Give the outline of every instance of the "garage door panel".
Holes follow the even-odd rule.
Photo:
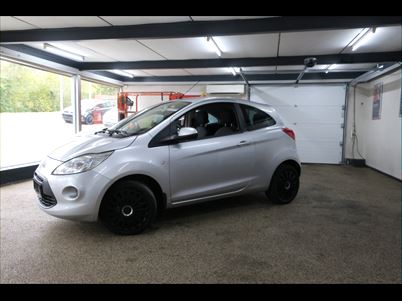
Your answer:
[[[319,85],[297,86],[299,87],[291,86],[276,86],[257,86],[253,87],[253,96],[255,97],[256,101],[270,104],[274,106],[279,105],[317,105],[321,106],[328,105],[332,106],[337,105],[341,106],[344,105],[345,92],[346,90],[345,85],[337,85],[329,86]]]
[[[297,149],[299,153],[303,153],[303,163],[322,163],[339,164],[342,153],[342,149],[339,146],[339,142],[337,143],[333,141],[322,141],[300,140],[300,138],[297,145]]]
[[[320,123],[312,124],[306,124],[302,124],[290,125],[289,127],[294,130],[296,135],[296,139],[309,139],[315,141],[315,140],[320,141],[322,140],[327,141],[334,141],[340,143],[342,140],[337,139],[337,137],[343,137],[343,128],[336,124],[318,124]],[[295,142],[298,143],[298,141]]]
[[[344,119],[345,85],[301,85],[297,87],[293,86],[254,86],[251,90],[251,100],[271,105],[275,108],[283,119],[285,125],[293,129],[296,135],[296,144],[301,162],[312,163],[327,163],[340,164],[342,157],[343,125]]]
[[[299,123],[303,122],[314,123],[323,123],[323,120],[328,123],[337,123],[339,124],[343,122],[343,116],[344,114],[342,106],[317,106],[313,107],[309,106],[300,106],[296,107],[286,106],[274,106],[275,108],[282,117],[286,123],[290,123],[290,124],[295,122]]]

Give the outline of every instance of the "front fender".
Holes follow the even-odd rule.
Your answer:
[[[153,179],[158,183],[162,190],[166,195],[169,200],[170,198],[169,171],[169,153],[167,145],[150,149],[140,146],[136,147],[134,146],[123,149],[116,150],[114,154],[110,157],[111,161],[101,167],[95,169],[105,177],[109,179],[109,183],[102,191],[96,205],[98,211],[101,203],[101,202],[105,194],[112,185],[123,178],[134,175],[142,175],[147,176]]]

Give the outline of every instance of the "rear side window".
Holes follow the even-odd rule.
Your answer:
[[[262,128],[271,126],[275,124],[276,124],[275,120],[268,114],[261,110],[250,106],[244,105],[240,105],[245,121],[247,129],[248,130],[254,130]]]

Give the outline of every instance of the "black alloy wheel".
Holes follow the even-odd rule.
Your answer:
[[[107,228],[114,233],[124,235],[129,235],[138,234],[144,231],[153,221],[156,214],[157,208],[155,196],[148,186],[138,181],[128,180],[118,184],[109,191],[105,196],[102,202],[100,210],[100,218]]]
[[[297,195],[300,183],[299,182],[299,173],[293,165],[285,163],[279,166],[273,175],[269,189],[266,192],[268,199],[275,203],[280,204],[287,204],[291,202]]]

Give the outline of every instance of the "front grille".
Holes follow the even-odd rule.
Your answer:
[[[55,206],[57,204],[57,200],[56,200],[46,179],[40,177],[35,171],[33,180],[34,184],[34,188],[37,194],[38,198],[40,202],[43,207],[48,208]]]
[[[47,195],[43,194],[42,195],[39,199],[40,203],[45,207],[49,208],[55,206],[57,203],[56,199],[53,198]]]

